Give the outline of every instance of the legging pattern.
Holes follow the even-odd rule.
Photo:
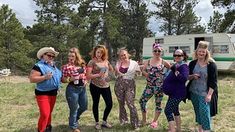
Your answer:
[[[155,97],[155,106],[156,104],[155,111],[157,112],[161,112],[162,110],[161,106],[161,102],[163,97],[163,92],[161,87],[157,86],[148,86],[148,84],[143,92],[139,102],[141,107],[142,112],[146,112],[146,105],[149,99],[154,95]]]
[[[115,85],[115,93],[117,97],[119,105],[119,118],[120,122],[123,122],[128,121],[127,114],[125,107],[125,103],[126,103],[130,111],[130,121],[132,126],[136,128],[137,126],[138,128],[138,123],[139,123],[137,111],[134,100],[135,100],[135,94],[136,88],[135,81],[133,80],[121,79],[123,78],[119,77],[116,82]]]
[[[167,102],[165,108],[164,112],[169,123],[169,121],[174,121],[174,116],[178,116],[180,115],[179,110],[179,104],[181,101],[181,99],[177,99],[175,98],[169,97]]]
[[[205,97],[203,96],[198,95],[193,93],[191,93],[191,99],[194,109],[196,118],[196,122],[200,125],[202,126],[203,130],[209,130],[211,129],[211,125],[209,124],[211,124],[210,109],[210,103],[206,103],[205,101]]]

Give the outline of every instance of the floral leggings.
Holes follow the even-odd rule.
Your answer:
[[[125,105],[126,103],[130,111],[130,118],[131,124],[134,128],[138,127],[139,120],[138,119],[137,109],[135,105],[135,94],[136,88],[135,81],[133,80],[121,79],[123,78],[119,77],[116,82],[114,87],[115,93],[117,97],[119,105],[119,119],[121,123],[127,121],[128,121],[127,114],[125,107]]]
[[[144,112],[146,112],[146,105],[149,99],[154,95],[155,97],[155,104],[156,106],[155,111],[157,112],[161,112],[162,110],[161,106],[161,102],[163,97],[163,92],[161,87],[157,86],[150,86],[148,84],[143,92],[141,97],[139,101],[141,107],[141,111]]]

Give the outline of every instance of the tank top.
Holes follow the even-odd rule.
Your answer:
[[[146,79],[147,81],[147,85],[152,86],[156,86],[161,87],[163,83],[163,78],[164,74],[163,69],[164,71],[163,59],[162,62],[160,65],[154,66],[150,65],[150,60],[148,61],[148,65],[146,69],[146,70],[149,75],[150,76]]]
[[[124,74],[127,73],[129,67],[125,68],[122,67],[122,62],[119,68],[119,71]]]

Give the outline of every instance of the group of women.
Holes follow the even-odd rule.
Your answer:
[[[68,83],[66,90],[66,98],[69,108],[69,126],[73,132],[80,132],[78,124],[81,114],[87,110],[87,101],[86,86],[89,82],[90,93],[93,101],[92,109],[95,122],[95,129],[100,130],[102,127],[111,129],[112,125],[106,121],[112,109],[113,103],[112,96],[109,83],[111,79],[109,75],[115,74],[116,80],[114,89],[119,105],[119,120],[121,125],[125,125],[129,122],[125,106],[126,103],[130,111],[130,124],[135,130],[139,130],[140,126],[148,125],[152,128],[158,128],[158,119],[162,110],[161,104],[164,93],[169,96],[164,111],[169,124],[168,131],[172,132],[177,131],[181,131],[181,121],[179,109],[179,103],[187,98],[191,99],[195,113],[200,132],[211,130],[211,116],[217,115],[217,100],[218,96],[217,85],[217,70],[214,61],[210,56],[208,49],[208,42],[204,41],[200,41],[195,52],[194,60],[187,64],[187,55],[182,49],[176,49],[173,54],[175,63],[171,64],[161,57],[163,50],[160,44],[154,43],[152,47],[153,57],[144,63],[142,69],[135,60],[130,59],[130,55],[126,49],[120,49],[118,53],[119,57],[115,66],[113,67],[108,60],[108,52],[104,45],[98,45],[94,47],[91,53],[91,59],[87,64],[82,58],[77,48],[70,48],[68,55],[68,63],[62,66],[61,71],[55,66],[54,59],[59,53],[55,51],[53,47],[45,47],[39,50],[37,54],[39,61],[34,66],[31,71],[29,78],[31,83],[36,83],[35,94],[40,114],[38,122],[38,132],[51,132],[52,128],[51,123],[51,116],[56,99],[57,92],[60,87],[60,82]],[[137,72],[141,72],[146,77],[147,83],[140,98],[139,102],[142,113],[142,120],[140,123],[135,104],[136,85],[134,79]],[[147,101],[154,95],[155,97],[155,114],[153,119],[149,124],[147,121]],[[99,121],[99,107],[100,95],[103,98],[106,106],[103,113],[102,122]],[[187,86],[185,85],[187,80],[190,80]],[[169,72],[165,72],[165,69],[169,69]]]

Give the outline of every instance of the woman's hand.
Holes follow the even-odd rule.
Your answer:
[[[213,97],[211,95],[207,94],[205,98],[205,102],[207,102],[207,103],[211,101],[211,97]]]
[[[196,80],[200,78],[200,75],[198,74],[191,74],[193,75],[189,75],[189,80]]]
[[[52,72],[49,72],[44,75],[45,79],[46,80],[47,80],[51,79],[53,75]]]
[[[214,91],[213,89],[209,87],[209,90],[205,98],[205,102],[210,102]]]

